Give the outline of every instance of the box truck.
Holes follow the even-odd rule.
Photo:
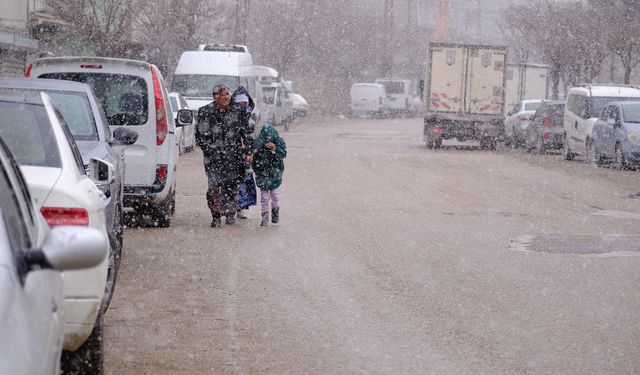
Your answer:
[[[506,72],[506,110],[512,110],[521,100],[536,99],[546,99],[548,88],[548,66],[536,64],[508,64]]]
[[[479,140],[482,149],[493,149],[501,133],[505,103],[505,75],[507,48],[503,46],[497,46],[430,42],[428,51],[427,67],[425,77],[425,97],[424,140],[428,148],[439,148],[442,144],[443,139],[456,139],[460,141]]]

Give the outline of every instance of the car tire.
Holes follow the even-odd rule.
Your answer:
[[[66,375],[85,375],[83,374],[99,375],[103,374],[103,314],[99,313],[91,333],[85,342],[74,352],[63,351],[61,359],[61,374]]]
[[[594,142],[592,140],[588,139],[585,146],[586,148],[585,162],[586,162],[590,165],[595,167],[599,167],[601,164],[601,157],[595,146]]]
[[[152,213],[152,220],[155,226],[165,228],[170,227],[172,217],[175,211],[175,191],[170,196],[163,204],[158,207],[154,207]]]
[[[574,160],[575,156],[575,155],[571,150],[569,145],[567,141],[567,137],[565,133],[564,137],[563,146],[563,153],[564,159],[569,161]]]
[[[623,170],[627,169],[627,162],[624,156],[624,153],[621,145],[619,143],[615,145],[614,162],[614,167],[619,170]]]

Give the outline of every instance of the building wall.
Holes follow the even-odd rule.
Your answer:
[[[2,11],[0,14],[0,76],[20,76],[24,74],[25,69],[29,53],[34,53],[38,48],[38,41],[30,37],[27,30],[28,10],[28,4],[27,0],[2,0]]]

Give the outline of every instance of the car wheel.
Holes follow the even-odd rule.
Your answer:
[[[627,162],[624,156],[624,153],[621,145],[616,143],[615,150],[614,163],[614,167],[619,170],[623,170],[627,168]]]
[[[164,203],[159,207],[153,209],[152,219],[155,226],[160,227],[170,227],[171,221],[175,208],[175,193],[172,193],[170,198]]]
[[[116,282],[118,265],[116,261],[116,254],[118,250],[113,248],[110,248],[108,256],[107,267],[107,276],[104,293],[101,306],[100,313],[105,313],[109,306],[114,293]]]
[[[61,366],[62,370],[61,374],[66,375],[81,375],[86,374],[99,375],[103,374],[103,314],[99,313],[92,332],[85,342],[74,352],[63,351],[61,359]]]
[[[595,167],[599,167],[601,164],[601,157],[595,146],[595,144],[592,140],[588,139],[585,146],[586,146],[586,150],[585,161],[590,165]]]
[[[571,151],[570,147],[567,141],[567,137],[565,133],[564,137],[563,154],[565,160],[572,160],[575,158],[575,154]]]

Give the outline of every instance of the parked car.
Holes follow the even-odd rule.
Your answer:
[[[27,70],[28,75],[37,78],[59,79],[85,83],[91,86],[103,109],[110,127],[114,131],[121,127],[135,129],[139,135],[138,139],[134,144],[125,146],[125,180],[123,206],[150,218],[155,225],[162,227],[169,227],[175,208],[175,194],[176,184],[175,175],[178,152],[174,138],[175,126],[163,77],[156,66],[143,61],[96,57],[50,57],[35,60]],[[192,124],[193,112],[183,117],[187,123],[178,123],[177,127]]]
[[[586,155],[587,146],[592,142],[593,127],[603,108],[608,104],[614,101],[636,101],[640,100],[640,88],[631,86],[609,85],[584,85],[571,88],[568,93],[564,116],[564,127],[565,135],[563,152],[566,160],[572,160],[577,155]]]
[[[601,165],[604,161],[611,160],[615,168],[621,169],[640,164],[640,101],[630,102],[614,102],[605,106],[594,125],[591,142],[587,143],[587,161],[595,165]]]
[[[304,97],[298,93],[293,89],[293,82],[284,80],[283,79],[282,83],[292,104],[293,118],[305,117],[308,111],[308,103]]]
[[[550,149],[562,149],[564,136],[563,118],[565,105],[565,101],[543,101],[534,114],[526,130],[525,143],[525,148],[530,151],[535,149],[538,154],[543,154]]]
[[[385,87],[385,91],[389,101],[390,112],[395,115],[413,116],[413,92],[412,83],[410,80],[400,79],[376,79],[375,83],[381,84]]]
[[[195,126],[193,123],[185,126],[176,128],[175,137],[177,140],[179,154],[192,151],[195,147]],[[174,122],[177,122],[178,111],[182,109],[189,110],[189,106],[183,96],[179,93],[175,92],[170,92],[169,96]]]
[[[4,374],[59,374],[64,329],[61,305],[63,301],[63,281],[60,271],[68,271],[97,266],[106,256],[107,237],[95,229],[69,226],[50,229],[32,199],[30,193],[17,164],[4,141],[0,138],[0,333],[0,352],[3,358],[0,362],[0,371]],[[2,101],[0,106],[4,107],[6,102]]]
[[[381,118],[388,116],[390,111],[389,102],[384,86],[380,84],[372,83],[358,83],[353,84],[350,92],[351,100],[350,108],[352,117],[363,117],[376,116]]]
[[[60,112],[47,94],[36,92],[16,95],[13,89],[0,89],[0,133],[19,164],[35,203],[50,227],[73,225],[92,228],[108,238],[105,219],[104,193],[96,186],[111,182],[115,173],[113,166],[101,160],[91,159],[87,173],[73,137]],[[64,272],[64,302],[62,307],[64,320],[64,349],[70,351],[64,355],[63,367],[99,366],[101,362],[102,341],[101,334],[104,302],[110,300],[113,290],[107,289],[108,257],[104,256],[99,265],[85,270]],[[105,239],[102,254],[108,254],[109,244]]]
[[[517,147],[524,144],[526,130],[531,120],[533,115],[543,100],[522,100],[509,112],[508,112],[504,122],[504,126],[505,144],[510,145],[513,147]]]
[[[0,79],[0,88],[4,88],[15,93],[45,92],[51,97],[63,116],[71,132],[82,157],[84,167],[87,171],[91,159],[95,158],[106,162],[114,167],[114,179],[109,183],[97,186],[105,195],[105,208],[107,232],[109,236],[110,247],[107,283],[107,289],[115,288],[117,273],[120,263],[123,241],[123,226],[122,221],[124,181],[125,170],[124,159],[124,145],[131,145],[137,140],[138,134],[133,130],[125,128],[119,128],[112,135],[101,107],[88,85],[75,82],[58,80],[13,78],[11,79]],[[109,301],[105,301],[107,306]]]

